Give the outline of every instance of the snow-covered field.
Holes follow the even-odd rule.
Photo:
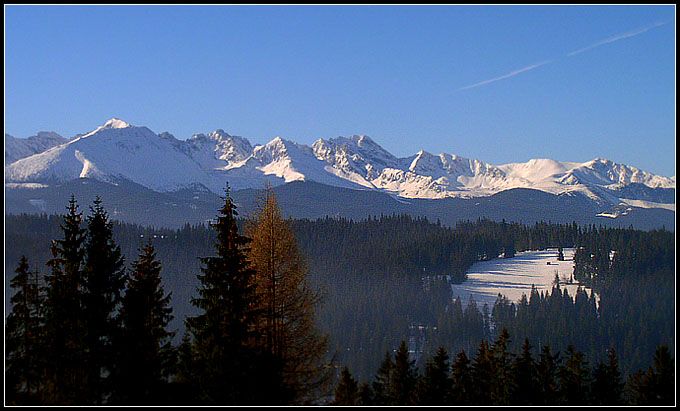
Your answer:
[[[497,259],[475,263],[467,272],[468,279],[460,285],[452,284],[453,297],[461,299],[464,308],[472,294],[480,309],[486,304],[492,309],[499,293],[504,295],[512,302],[518,302],[524,293],[529,297],[533,284],[539,292],[549,292],[552,288],[556,271],[560,279],[560,288],[568,290],[570,296],[574,296],[579,285],[575,282],[571,284],[565,284],[570,280],[573,273],[573,248],[564,248],[563,253],[566,261],[557,261],[558,249],[549,249],[541,251],[533,251],[519,252],[514,258],[504,259]]]

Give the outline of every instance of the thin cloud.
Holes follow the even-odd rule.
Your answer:
[[[617,35],[598,42],[569,53],[565,57],[571,57],[600,46],[618,41],[627,38],[633,37],[646,32],[660,26],[667,24],[669,22],[659,22],[652,25],[629,32]],[[483,81],[457,89],[458,91],[475,88],[484,85],[512,77],[519,74],[556,61],[555,59],[551,60],[548,60],[538,63],[516,70],[504,75]]]
[[[498,81],[512,77],[519,74],[536,68],[549,63],[551,63],[555,60],[549,60],[538,63],[516,70],[504,75],[490,79],[457,89],[460,91],[477,87]]]
[[[584,52],[591,49],[623,39],[632,37],[646,32],[654,28],[667,24],[667,22],[660,22],[644,28],[614,36],[580,49],[569,53],[568,52],[567,56],[573,56]]]

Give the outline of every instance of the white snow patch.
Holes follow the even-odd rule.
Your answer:
[[[600,214],[596,214],[596,216],[601,217],[616,218],[620,215],[619,214],[603,213],[598,213]]]
[[[8,188],[15,188],[30,189],[34,189],[47,188],[48,186],[49,185],[38,183],[5,183],[5,187]]]
[[[499,293],[507,297],[509,301],[517,304],[523,293],[529,298],[533,284],[538,292],[551,293],[556,272],[560,279],[560,287],[563,291],[566,288],[570,296],[574,297],[579,286],[578,282],[569,283],[573,274],[574,265],[573,260],[574,248],[564,248],[563,253],[566,261],[557,261],[558,249],[549,249],[541,251],[533,251],[519,252],[515,257],[507,259],[497,259],[475,263],[467,272],[467,280],[461,284],[452,284],[453,298],[460,298],[463,308],[467,306],[471,294],[480,309],[486,304],[492,309]],[[590,295],[590,289],[585,289]]]
[[[660,203],[642,200],[638,200],[621,198],[620,200],[625,204],[635,207],[644,208],[660,208],[669,210],[675,212],[675,204]]]

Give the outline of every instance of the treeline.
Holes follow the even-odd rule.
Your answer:
[[[99,198],[90,206],[91,214],[84,218],[75,199],[71,198],[60,227],[61,237],[52,242],[47,274],[42,278],[30,268],[26,258],[22,257],[10,285],[16,291],[11,298],[11,310],[6,320],[5,394],[8,405],[270,405],[315,403],[330,390],[331,362],[327,356],[327,338],[316,329],[315,311],[321,299],[307,281],[307,269],[288,225],[281,217],[276,200],[268,188],[258,213],[247,226],[248,237],[240,234],[236,221],[237,213],[227,187],[224,206],[210,227],[216,233],[213,255],[200,258],[199,286],[191,301],[198,314],[186,317],[186,331],[178,347],[170,343],[174,332],[167,327],[173,315],[169,304],[172,297],[161,285],[161,262],[157,259],[153,243],[147,241],[129,268],[112,234],[112,224]]]
[[[515,304],[499,296],[491,312],[496,328],[507,328],[510,333],[521,339],[527,338],[563,351],[569,344],[578,341],[578,347],[589,358],[597,360],[602,356],[603,347],[613,347],[622,359],[621,368],[625,375],[634,373],[648,364],[657,345],[674,347],[675,327],[675,251],[673,234],[667,231],[652,231],[646,232],[630,229],[616,229],[590,226],[580,230],[574,255],[574,277],[579,283],[592,289],[590,294],[580,287],[574,296],[557,286],[548,293],[539,293],[535,290]],[[520,349],[516,340],[511,348]]]
[[[335,390],[333,405],[393,406],[420,405],[426,406],[463,405],[531,406],[582,405],[674,405],[675,365],[667,346],[660,346],[655,350],[653,364],[644,372],[640,371],[625,380],[619,369],[619,361],[614,349],[608,350],[607,357],[591,367],[581,352],[570,344],[564,352],[553,351],[549,345],[542,346],[539,356],[534,356],[529,340],[525,339],[518,354],[508,349],[511,338],[507,330],[503,328],[493,344],[482,341],[472,359],[462,349],[452,360],[442,346],[427,361],[423,372],[419,373],[403,340],[394,353],[386,352],[384,359],[371,382],[358,383],[346,366],[342,371],[340,380]]]

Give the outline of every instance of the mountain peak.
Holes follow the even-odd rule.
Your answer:
[[[101,127],[104,128],[113,128],[117,129],[130,127],[132,126],[128,123],[120,119],[116,118],[113,118],[109,120]]]
[[[211,136],[228,137],[233,137],[226,132],[222,129],[218,129],[207,135]]]

